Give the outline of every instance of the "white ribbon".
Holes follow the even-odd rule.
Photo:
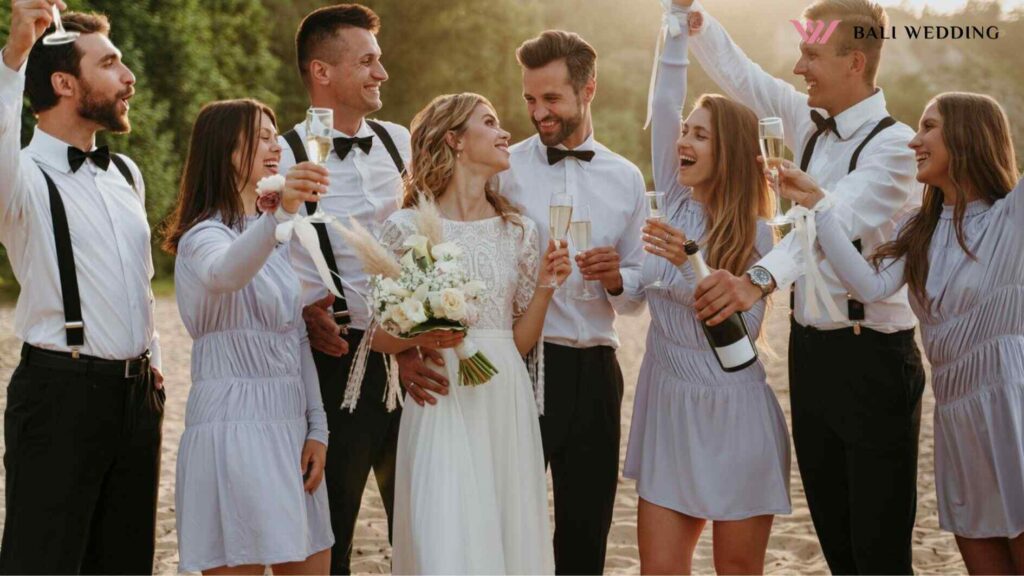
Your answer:
[[[673,38],[679,36],[682,32],[682,26],[677,18],[672,12],[673,4],[671,0],[660,0],[664,12],[662,25],[660,29],[655,49],[648,94],[646,117],[643,128],[647,129],[651,121],[653,110],[653,101],[657,75],[658,63],[661,51],[664,45],[664,40],[666,33],[671,35]]]
[[[308,218],[295,214],[290,221],[280,223],[275,230],[275,237],[278,242],[285,243],[289,242],[293,234],[297,236],[301,244],[310,255],[325,287],[337,298],[344,297],[338,291],[332,280],[332,274],[320,249],[318,236],[316,230]]]
[[[832,322],[843,322],[847,320],[846,316],[841,313],[835,304],[828,290],[827,285],[817,265],[817,261],[813,252],[816,239],[816,229],[815,212],[799,205],[794,205],[786,215],[789,220],[794,223],[794,229],[800,240],[803,249],[804,261],[805,294],[803,294],[803,312],[805,321],[811,323],[820,316],[819,300],[824,303],[827,315]]]

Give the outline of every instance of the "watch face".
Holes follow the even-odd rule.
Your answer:
[[[760,286],[768,286],[771,281],[771,277],[767,270],[760,268],[753,268],[748,273],[754,284]]]

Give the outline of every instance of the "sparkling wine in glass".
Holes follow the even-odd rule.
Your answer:
[[[774,217],[767,222],[770,226],[783,226],[789,224],[789,219],[785,217],[782,209],[781,198],[779,191],[779,168],[784,157],[784,132],[781,118],[775,117],[768,117],[759,120],[759,139],[761,154],[768,168],[776,198],[776,209]]]
[[[549,204],[549,228],[550,236],[554,241],[556,249],[560,249],[566,240],[573,212],[572,197],[567,193],[556,193],[551,196]],[[557,281],[553,278],[549,287],[556,288],[558,287]]]
[[[580,205],[575,208],[572,214],[569,229],[569,234],[577,254],[583,253],[591,249],[591,222],[590,209],[589,205]],[[580,300],[591,300],[595,299],[599,296],[591,290],[591,283],[583,279],[583,290],[575,297]]]
[[[321,166],[325,164],[332,147],[333,115],[333,110],[328,108],[308,108],[305,123],[307,155],[311,161]],[[322,210],[322,202],[317,202],[316,212],[309,217],[312,222],[326,222],[333,220],[331,216]]]
[[[646,191],[645,197],[649,213],[648,219],[661,221],[664,220],[664,197],[665,193],[662,191]],[[659,288],[664,286],[659,278],[644,288]]]
[[[72,31],[70,32],[65,30],[57,5],[52,5],[52,19],[55,26],[55,32],[43,37],[43,45],[56,45],[65,44],[73,42],[80,36],[79,32]]]

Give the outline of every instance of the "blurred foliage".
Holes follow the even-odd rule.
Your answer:
[[[521,97],[520,73],[513,54],[517,45],[548,27],[577,31],[598,50],[598,92],[593,109],[596,138],[649,172],[649,133],[641,131],[654,46],[661,17],[659,2],[646,0],[366,0],[383,20],[379,40],[390,77],[383,90],[384,107],[377,116],[407,125],[417,111],[440,93],[475,91],[491,99],[516,141],[533,133]],[[111,16],[113,38],[138,78],[130,135],[104,138],[117,150],[137,160],[146,178],[148,209],[156,243],[160,224],[173,204],[193,118],[204,103],[219,98],[254,96],[275,107],[283,130],[301,120],[307,101],[295,65],[294,32],[304,13],[331,2],[308,0],[67,0],[73,10],[98,10]],[[892,25],[998,25],[999,40],[907,40],[904,34],[887,43],[878,84],[884,88],[891,114],[914,127],[927,99],[940,92],[958,90],[990,93],[1004,105],[1011,119],[1016,143],[1024,139],[1024,92],[1024,68],[1018,65],[1018,50],[1024,49],[1024,10],[1004,14],[995,1],[971,0],[961,11],[948,15],[889,8]],[[706,0],[705,4],[743,48],[763,68],[803,89],[803,80],[790,74],[798,53],[796,35],[788,19],[798,17],[809,0],[742,1],[738,0]],[[718,91],[695,62],[691,69],[689,104],[701,93]],[[0,291],[16,289],[6,258],[0,249]],[[174,269],[171,258],[155,249],[158,274],[166,279]],[[11,5],[0,4],[0,37],[6,38]],[[23,141],[27,143],[34,121],[26,111],[23,121]]]

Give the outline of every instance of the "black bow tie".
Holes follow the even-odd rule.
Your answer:
[[[340,159],[344,160],[351,150],[353,145],[357,145],[363,152],[367,154],[371,151],[373,136],[367,136],[360,138],[338,137],[333,139],[334,148],[336,153]]]
[[[837,129],[836,122],[834,117],[824,118],[820,113],[813,109],[810,114],[812,120],[815,124],[818,131],[823,133],[825,132],[832,131],[838,137],[840,136]]]
[[[586,162],[590,162],[596,153],[592,150],[587,150],[583,151],[579,150],[569,150],[552,147],[547,147],[547,157],[549,165],[553,165],[567,157],[573,157]]]
[[[102,146],[89,152],[85,152],[73,146],[69,146],[67,151],[68,161],[72,172],[76,172],[80,168],[87,158],[92,160],[95,165],[105,171],[109,167],[110,161],[110,153],[107,146]]]

